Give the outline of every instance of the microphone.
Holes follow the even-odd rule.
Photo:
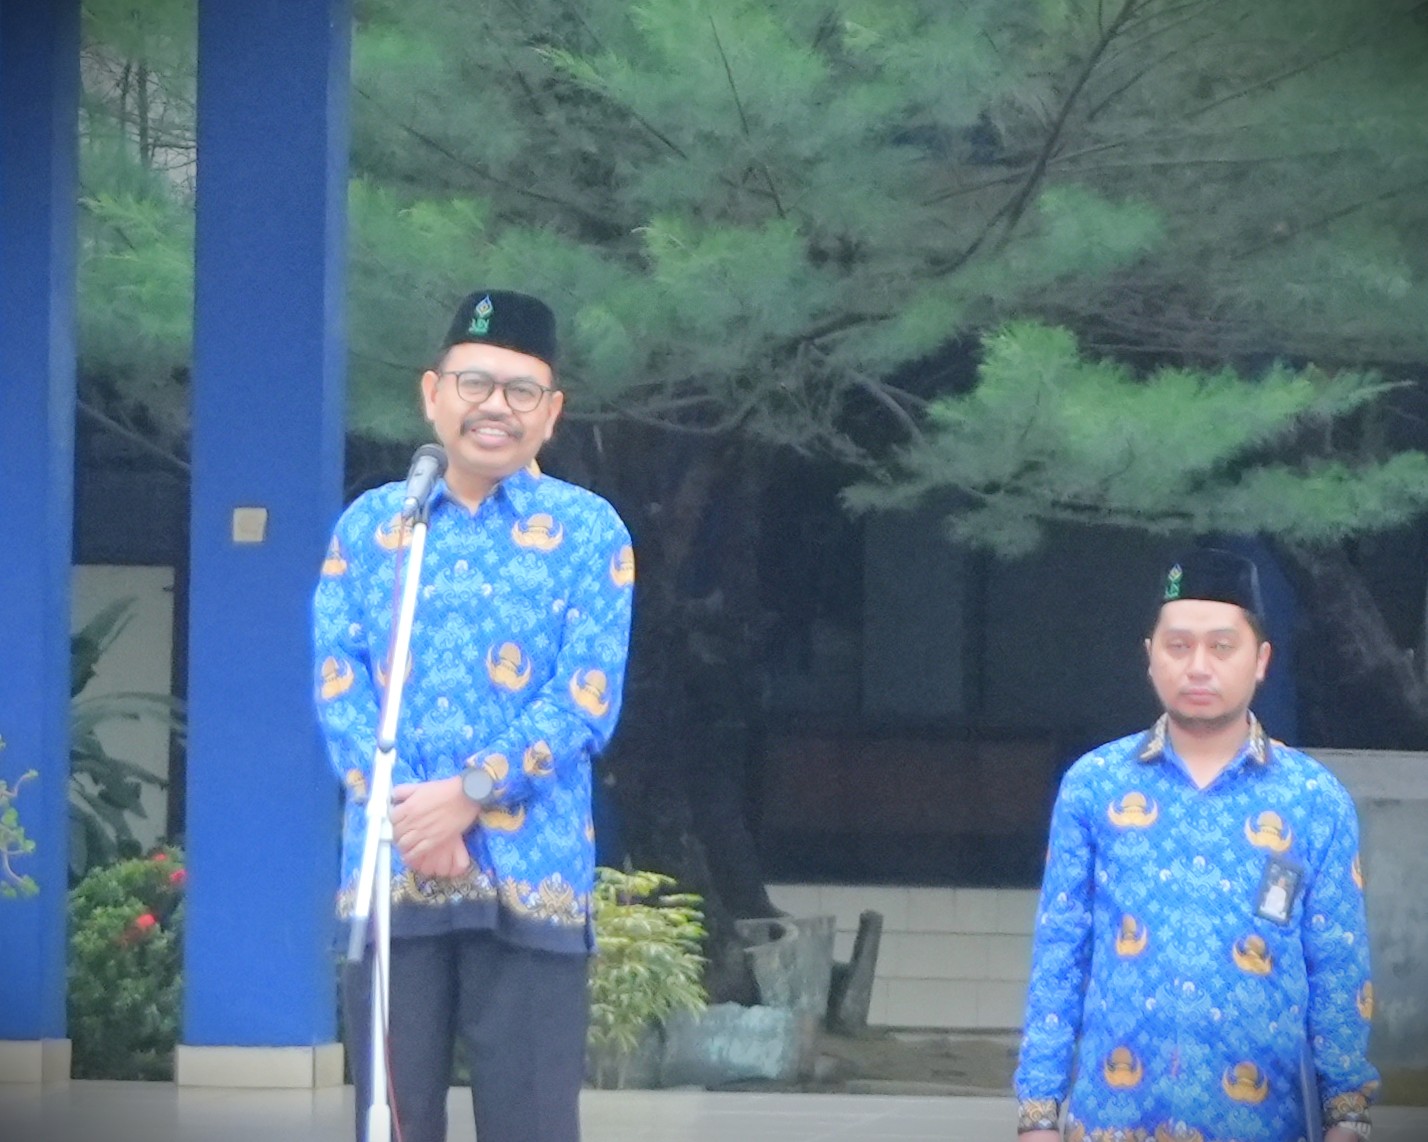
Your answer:
[[[442,477],[447,466],[447,454],[439,444],[429,443],[421,446],[415,453],[408,473],[401,512],[403,518],[410,520],[423,512],[438,480]]]

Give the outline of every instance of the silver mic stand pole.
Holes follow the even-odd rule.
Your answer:
[[[370,1026],[370,1100],[366,1116],[365,1142],[389,1142],[391,1129],[386,1046],[389,997],[390,925],[393,833],[391,819],[392,775],[396,757],[396,736],[402,696],[410,658],[410,638],[420,581],[420,572],[428,527],[429,497],[415,509],[411,542],[403,567],[402,593],[389,666],[389,675],[381,705],[372,780],[367,806],[364,844],[351,923],[347,956],[349,962],[361,962],[370,928],[372,955]]]

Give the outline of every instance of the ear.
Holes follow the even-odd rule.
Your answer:
[[[564,390],[555,390],[550,396],[550,415],[546,423],[543,440],[548,441],[552,438],[556,424],[563,412]]]
[[[1267,640],[1259,644],[1256,674],[1256,682],[1260,684],[1264,681],[1272,655],[1272,646]]]
[[[420,383],[425,418],[430,422],[434,421],[436,394],[440,378],[434,370],[427,370],[422,375]]]

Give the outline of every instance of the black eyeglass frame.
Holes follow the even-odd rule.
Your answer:
[[[492,392],[499,388],[506,404],[514,412],[526,413],[535,411],[546,397],[559,390],[554,386],[543,385],[532,377],[517,377],[501,380],[481,370],[468,370],[454,371],[438,371],[438,379],[449,377],[453,378],[457,393],[466,403],[479,404],[488,399]],[[516,400],[511,399],[513,393],[532,393],[532,397],[521,396]]]

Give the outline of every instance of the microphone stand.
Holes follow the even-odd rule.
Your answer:
[[[391,1135],[391,1110],[388,1098],[387,1043],[387,1017],[390,994],[390,925],[393,829],[391,819],[392,775],[396,757],[396,735],[403,690],[410,660],[410,642],[429,518],[430,494],[413,510],[411,543],[402,570],[402,593],[393,641],[388,681],[382,698],[372,778],[367,805],[364,844],[351,923],[347,960],[360,963],[369,932],[372,946],[370,1025],[370,1100],[366,1115],[365,1142],[389,1142]]]

